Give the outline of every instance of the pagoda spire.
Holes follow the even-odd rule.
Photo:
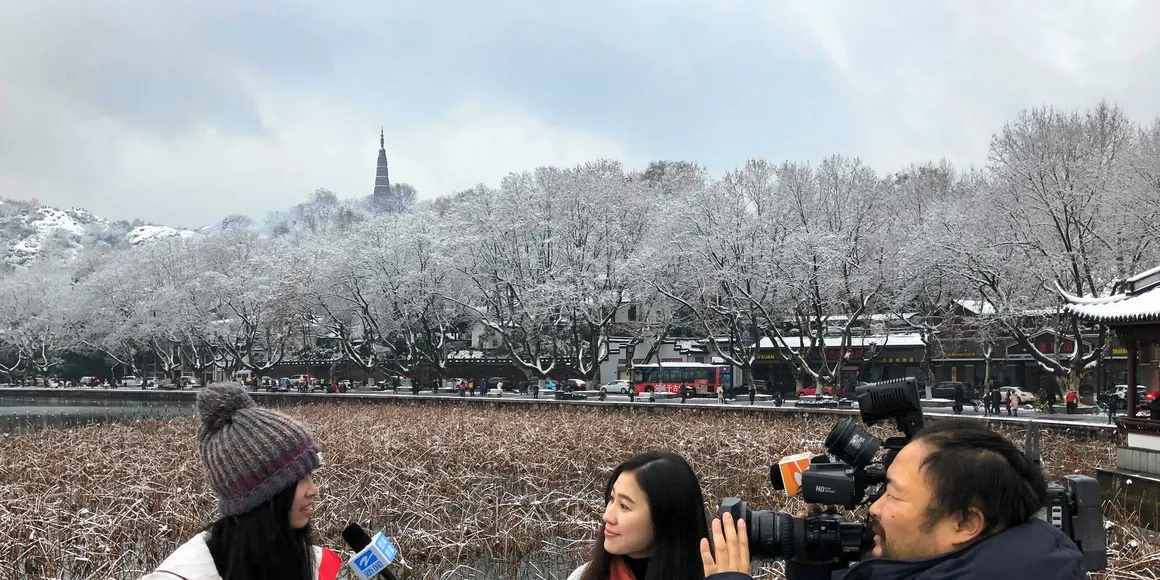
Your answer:
[[[378,153],[376,176],[373,193],[373,197],[376,202],[388,202],[391,196],[391,188],[389,178],[388,162],[385,150],[385,128],[381,127],[380,136],[380,149]]]

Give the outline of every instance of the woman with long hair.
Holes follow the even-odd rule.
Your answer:
[[[613,471],[605,487],[605,509],[589,562],[572,573],[568,580],[702,580],[706,577],[706,561],[702,561],[701,544],[709,535],[703,497],[697,478],[690,466],[680,455],[661,451],[652,451],[635,456],[621,464]],[[724,570],[712,569],[710,573]]]
[[[334,580],[343,563],[333,551],[313,546],[314,534],[309,521],[320,493],[311,474],[322,465],[319,447],[305,425],[280,412],[258,407],[242,388],[232,385],[213,385],[198,394],[197,406],[201,421],[197,436],[200,456],[209,484],[217,499],[219,518],[171,554],[146,580]]]

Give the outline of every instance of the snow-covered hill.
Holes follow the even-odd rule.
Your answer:
[[[101,245],[115,248],[133,246],[156,240],[179,236],[186,237],[195,235],[195,231],[123,221],[109,221],[82,209],[59,209],[30,202],[0,199],[0,248],[4,253],[4,262],[12,266],[22,266],[40,258],[71,259],[84,249]]]

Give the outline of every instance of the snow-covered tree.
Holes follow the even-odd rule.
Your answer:
[[[992,138],[988,179],[980,179],[972,195],[962,198],[975,218],[966,224],[956,250],[965,259],[967,277],[985,302],[994,306],[996,321],[1056,382],[1046,387],[1075,391],[1086,371],[1092,367],[1108,344],[1106,328],[1099,329],[1091,349],[1083,349],[1084,328],[1078,320],[1064,312],[1061,291],[1077,296],[1101,297],[1118,290],[1118,283],[1156,259],[1154,237],[1143,235],[1134,211],[1125,211],[1133,191],[1129,164],[1139,131],[1118,107],[1102,104],[1085,113],[1069,113],[1046,107],[1027,111]],[[1035,339],[1048,331],[1057,338],[1049,344],[1036,343]]]

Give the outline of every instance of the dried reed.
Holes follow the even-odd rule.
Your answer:
[[[710,506],[723,496],[740,496],[757,506],[797,512],[801,502],[773,493],[767,482],[768,464],[773,457],[808,449],[816,452],[833,422],[831,417],[756,416],[744,419],[726,412],[702,410],[640,413],[627,409],[590,409],[557,407],[511,408],[405,403],[387,406],[315,405],[287,409],[310,425],[325,448],[326,467],[319,473],[324,495],[314,521],[323,544],[341,547],[340,529],[352,520],[396,536],[405,557],[406,576],[420,578],[561,578],[584,559],[600,515],[602,487],[610,469],[633,453],[661,447],[684,455],[697,471]],[[213,501],[204,483],[194,441],[195,419],[177,418],[59,429],[0,438],[0,580],[38,578],[135,578],[156,566],[164,557],[213,518]],[[1114,462],[1114,442],[1046,432],[1043,440],[1045,468],[1053,480],[1072,472],[1088,473]],[[1125,518],[1113,531],[1114,565],[1102,578],[1156,578],[1160,565],[1160,548],[1144,540]],[[757,568],[758,578],[781,578],[780,564]],[[1010,429],[1004,433],[1018,440],[1020,433]]]

